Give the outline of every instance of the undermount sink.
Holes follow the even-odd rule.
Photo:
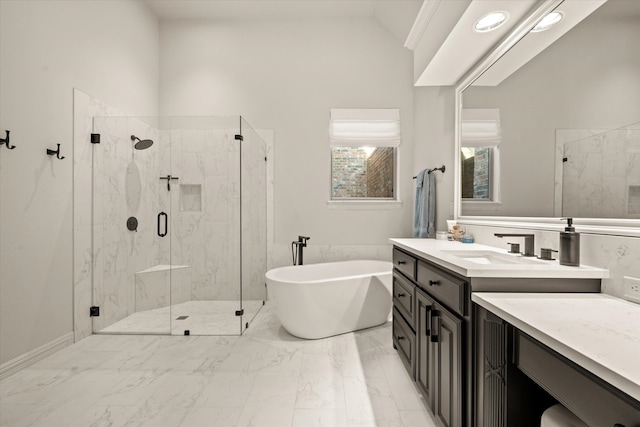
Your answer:
[[[442,253],[460,258],[461,259],[479,264],[488,265],[494,264],[498,265],[511,264],[538,264],[542,263],[538,259],[530,257],[525,257],[515,254],[506,254],[492,251],[476,250],[465,251],[463,250],[442,250]]]

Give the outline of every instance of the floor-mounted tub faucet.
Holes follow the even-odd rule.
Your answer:
[[[293,265],[303,265],[303,248],[307,246],[307,241],[311,237],[298,236],[298,240],[292,242],[292,249]],[[294,245],[296,249],[294,250]]]
[[[494,235],[499,238],[506,237],[524,237],[525,244],[524,251],[521,255],[529,257],[535,256],[534,251],[534,234],[509,234],[495,233]]]

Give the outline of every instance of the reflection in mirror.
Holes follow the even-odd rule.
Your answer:
[[[578,129],[561,129],[556,132],[557,146],[556,158],[561,159],[556,170],[556,206],[561,208],[557,216],[578,216],[594,218],[619,218],[640,219],[640,122],[614,130],[605,131]]]
[[[487,215],[497,217],[556,217],[568,215],[580,218],[640,218],[638,205],[639,201],[638,126],[624,127],[640,120],[640,50],[636,47],[640,36],[640,0],[582,1],[566,0],[556,8],[566,16],[558,25],[571,21],[572,8],[589,7],[592,12],[568,31],[521,67],[498,77],[491,73],[492,67],[462,93],[462,120],[460,132],[460,148],[465,148],[465,130],[468,113],[479,110],[498,110],[499,143],[494,151],[499,153],[499,163],[492,162],[493,196],[485,200],[472,199],[461,203],[460,216]],[[532,38],[554,31],[553,27],[546,31],[528,34],[496,63],[496,67],[518,51],[519,44],[531,51]],[[587,154],[584,150],[607,148],[599,156]],[[604,175],[609,166],[616,169],[616,176]],[[562,159],[580,151],[564,166]],[[568,151],[556,154],[558,144]],[[622,181],[626,183],[613,189],[613,183]],[[557,170],[566,172],[566,176],[556,176]],[[466,155],[461,152],[461,163]],[[584,136],[599,135],[589,139]],[[615,132],[605,131],[622,128]],[[460,171],[467,167],[461,164]]]

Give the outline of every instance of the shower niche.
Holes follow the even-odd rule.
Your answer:
[[[180,210],[184,212],[201,212],[202,206],[202,186],[199,184],[180,184]]]
[[[93,333],[199,335],[240,335],[246,329],[263,305],[266,298],[264,275],[267,269],[266,144],[243,117],[94,117],[92,133],[100,135],[100,143],[92,144],[92,201],[93,305],[100,307],[100,316],[92,317]],[[137,218],[137,227],[132,231],[125,225],[130,217]]]

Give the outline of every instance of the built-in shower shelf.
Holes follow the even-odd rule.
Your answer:
[[[135,274],[140,274],[157,272],[162,271],[172,270],[185,268],[189,268],[191,266],[187,265],[177,265],[159,264],[146,269],[141,271],[136,272]]]
[[[180,184],[180,201],[179,199],[180,207],[180,211],[187,212],[202,212],[202,186],[199,184]]]
[[[134,300],[135,308],[135,312],[157,309],[171,305],[185,302],[191,299],[192,270],[190,265],[181,265],[159,264],[135,273],[135,295]]]

